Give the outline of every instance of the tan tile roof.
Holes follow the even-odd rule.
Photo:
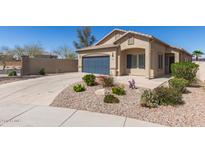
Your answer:
[[[179,50],[191,56],[193,55],[186,50],[182,48],[179,48],[174,46],[170,46],[171,48]]]
[[[120,45],[108,44],[102,44],[104,45],[91,46],[80,49],[77,50],[77,52],[89,50],[99,49],[108,48],[118,47]]]
[[[179,50],[186,53],[186,54],[190,54],[188,55],[192,56],[189,52],[182,48],[175,47],[168,44],[155,37],[151,35],[138,32],[133,31],[129,31],[118,29],[113,29],[111,32],[106,35],[95,44],[95,45],[88,47],[76,50],[78,51],[76,52],[81,51],[96,49],[100,49],[104,48],[117,47],[120,45],[114,43],[118,42],[121,39],[128,34],[134,34],[142,36],[147,38],[156,40],[161,43],[171,48]],[[115,31],[117,31],[126,32],[115,41],[114,42],[113,44],[100,45],[96,45],[99,43],[107,37]]]
[[[182,48],[177,48],[179,47],[172,46],[168,44],[163,41],[162,41],[159,39],[151,35],[141,33],[133,31],[128,31],[120,37],[115,41],[114,40],[114,44],[119,41],[119,40],[125,36],[130,33],[131,34],[135,34],[146,37],[147,38],[156,40],[161,43],[171,48],[173,48],[181,51],[184,52],[189,55],[191,56],[193,55],[189,53],[189,52]]]

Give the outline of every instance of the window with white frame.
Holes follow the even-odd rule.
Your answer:
[[[131,55],[133,54],[128,54],[127,57],[127,67],[128,69],[135,68],[145,69],[145,54],[139,54]]]

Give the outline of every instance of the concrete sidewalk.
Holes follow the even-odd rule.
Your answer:
[[[23,104],[0,104],[0,126],[7,127],[161,127],[161,125],[129,118],[112,115],[91,112],[72,109],[63,108],[59,108],[47,106],[42,106]]]

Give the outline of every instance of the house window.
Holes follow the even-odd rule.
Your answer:
[[[144,69],[145,67],[145,54],[139,54],[139,68]]]
[[[163,69],[163,55],[158,55],[158,69]]]
[[[133,55],[129,54],[127,56],[127,68],[130,68],[128,69],[133,68],[137,68],[137,55]]]
[[[131,36],[128,40],[128,45],[134,45],[134,38],[132,37]]]

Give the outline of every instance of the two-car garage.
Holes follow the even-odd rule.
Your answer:
[[[90,73],[99,74],[104,74],[109,75],[110,73],[110,57],[108,56],[94,56],[90,57],[82,57],[82,72]]]

